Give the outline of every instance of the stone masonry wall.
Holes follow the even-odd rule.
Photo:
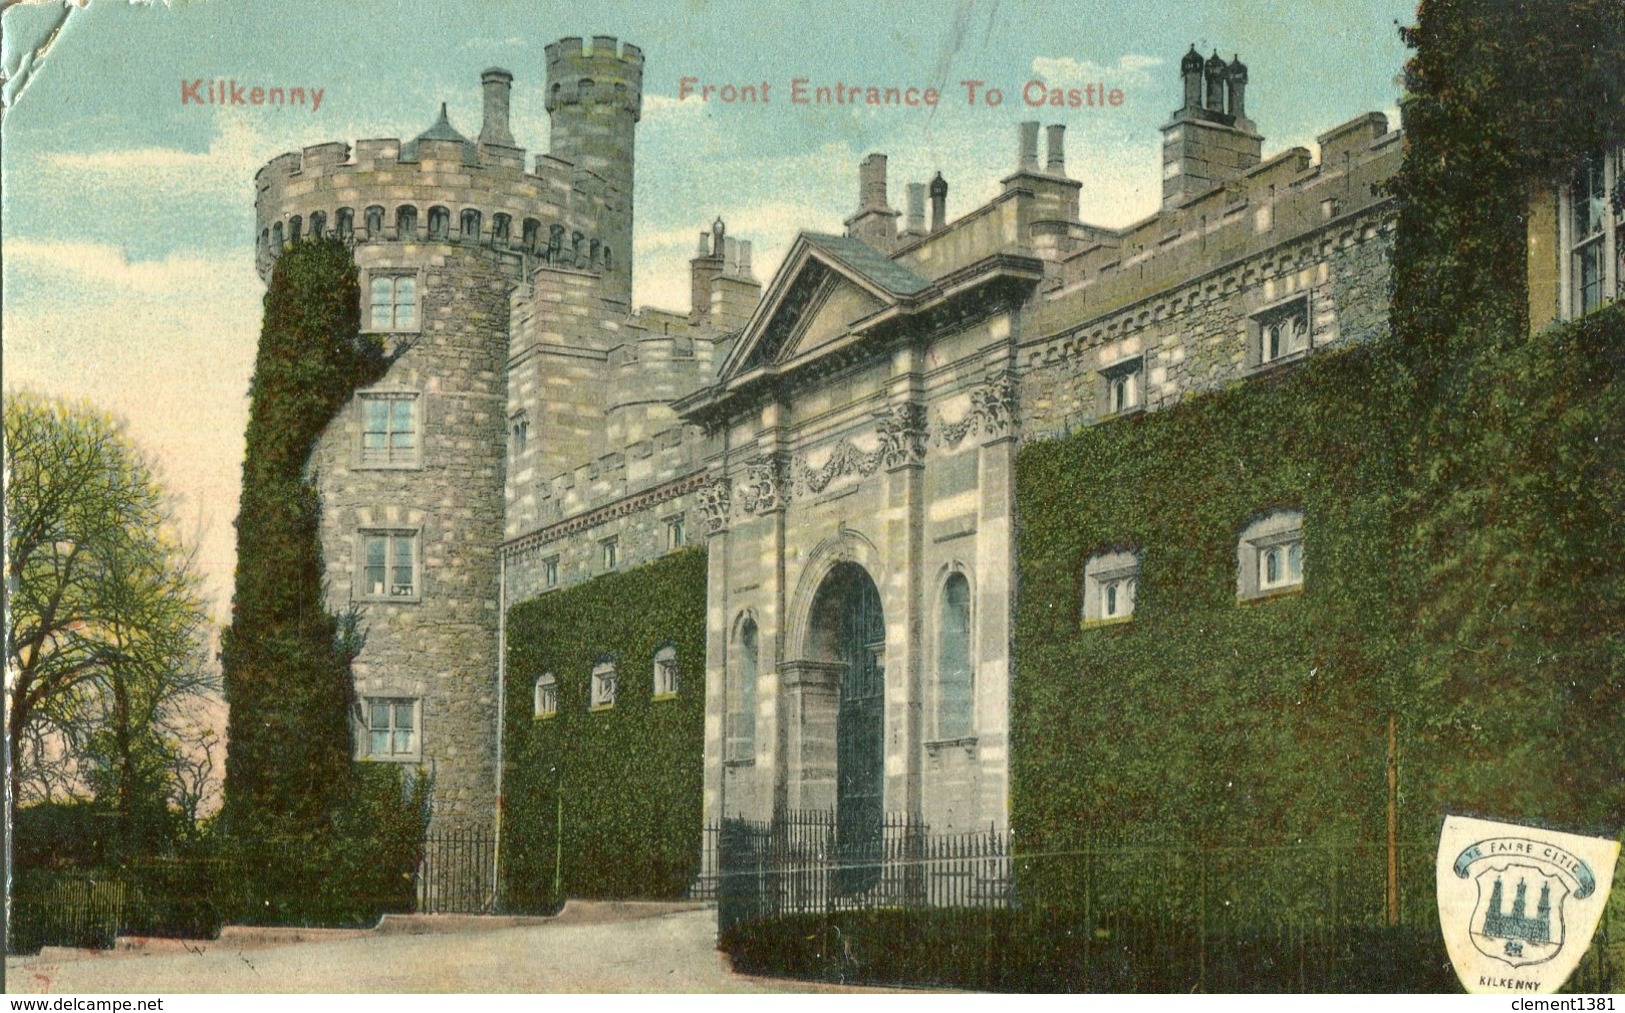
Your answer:
[[[433,807],[436,824],[489,823],[496,808],[498,557],[503,517],[505,363],[508,291],[516,280],[516,263],[488,249],[447,244],[363,244],[355,251],[362,272],[418,270],[421,326],[416,333],[391,336],[410,347],[378,384],[358,394],[323,435],[311,462],[322,496],[322,536],[330,607],[340,611],[352,602],[361,605],[367,642],[353,668],[358,696],[420,700],[418,731],[421,756],[403,758],[420,762],[434,777]],[[414,399],[420,450],[416,463],[372,468],[361,463],[361,396],[370,391],[403,394]],[[363,581],[365,531],[416,535],[416,595],[402,597],[373,594]]]

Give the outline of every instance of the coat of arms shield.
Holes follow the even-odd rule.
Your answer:
[[[1453,965],[1467,992],[1552,992],[1561,987],[1583,958],[1606,904],[1620,845],[1617,841],[1560,833],[1533,827],[1451,816],[1443,822],[1436,877],[1441,929]]]

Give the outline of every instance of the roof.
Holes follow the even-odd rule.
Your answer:
[[[920,292],[929,286],[929,280],[890,259],[887,255],[864,242],[850,237],[804,232],[801,236],[811,245],[839,261],[847,268],[857,273],[879,288],[895,296],[907,296]]]
[[[419,161],[418,148],[419,142],[426,140],[439,141],[454,141],[462,143],[463,162],[472,164],[478,162],[478,148],[475,144],[456,130],[449,122],[446,103],[442,102],[437,120],[431,127],[416,138],[402,145],[399,160],[403,162]]]

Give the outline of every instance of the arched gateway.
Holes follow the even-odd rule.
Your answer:
[[[835,802],[837,847],[846,869],[843,885],[847,891],[866,888],[878,877],[884,830],[884,773],[885,623],[878,589],[869,574],[856,563],[841,562],[825,577],[814,600],[809,626],[809,652],[815,659],[840,666],[836,710]]]

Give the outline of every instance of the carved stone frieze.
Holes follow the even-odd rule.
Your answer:
[[[971,407],[964,417],[955,423],[941,423],[938,435],[939,445],[951,449],[958,446],[971,432],[979,432],[990,438],[1005,434],[1015,427],[1019,405],[1019,384],[1013,375],[1007,373],[991,379],[971,391]]]
[[[889,406],[881,415],[878,424],[880,443],[878,452],[881,464],[889,470],[912,465],[924,465],[928,432],[927,413],[923,405],[908,402]]]
[[[731,511],[732,487],[728,480],[719,476],[709,480],[696,493],[697,505],[709,535],[715,535],[726,529]]]
[[[764,514],[780,509],[788,503],[784,460],[778,454],[764,454],[745,460],[745,479],[736,489],[741,509],[747,513]]]

